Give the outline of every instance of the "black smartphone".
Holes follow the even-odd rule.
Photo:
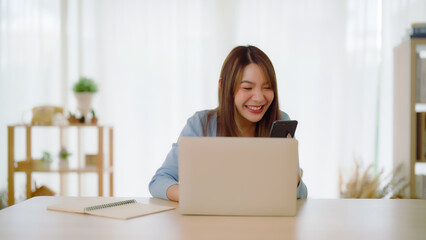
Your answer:
[[[270,137],[277,137],[286,138],[289,133],[292,138],[296,137],[295,136],[295,134],[296,128],[298,123],[297,120],[277,120],[273,122],[270,133]]]

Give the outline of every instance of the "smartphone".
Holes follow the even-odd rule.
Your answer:
[[[296,137],[295,136],[295,132],[298,122],[299,121],[293,120],[277,120],[273,122],[270,133],[270,137],[277,137],[286,138],[289,133],[292,138]]]

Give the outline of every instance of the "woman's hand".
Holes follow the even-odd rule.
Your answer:
[[[166,194],[169,200],[170,200],[178,202],[179,200],[179,185],[177,184],[170,186],[167,190]]]
[[[299,172],[297,172],[297,187],[299,184],[301,179],[300,176]],[[289,132],[286,137],[287,138],[292,138],[291,134]]]

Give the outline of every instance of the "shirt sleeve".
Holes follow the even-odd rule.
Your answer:
[[[297,188],[297,199],[306,199],[308,194],[307,188],[302,179],[301,177],[299,184]],[[300,173],[300,167],[299,169],[299,175]]]
[[[153,177],[149,184],[149,190],[152,196],[155,197],[164,199],[169,200],[166,193],[168,188],[173,185],[178,184],[178,144],[173,142],[172,148],[168,154],[163,164],[157,171]],[[188,120],[179,137],[202,136],[202,125],[201,120],[200,113],[196,113],[190,118]]]

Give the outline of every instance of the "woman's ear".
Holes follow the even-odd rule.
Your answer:
[[[219,84],[219,89],[221,87],[222,79],[223,78],[219,78],[219,82],[218,80]]]

